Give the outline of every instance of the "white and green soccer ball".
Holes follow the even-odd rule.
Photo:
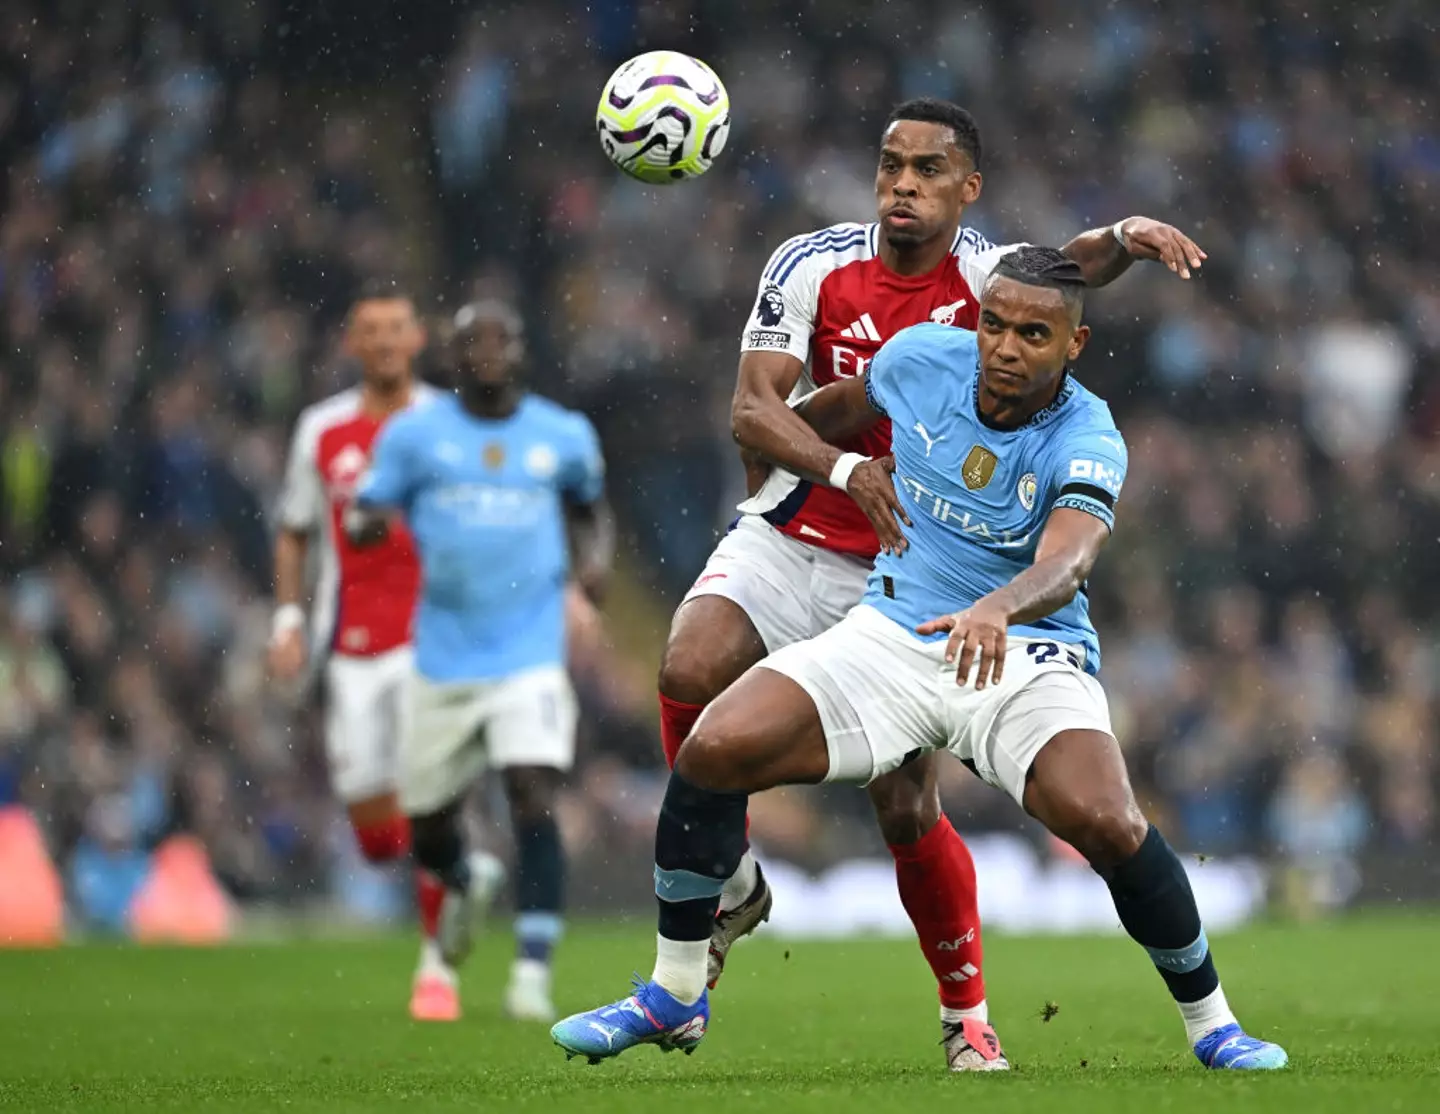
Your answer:
[[[596,113],[596,128],[606,155],[621,171],[650,184],[667,184],[704,175],[724,148],[730,127],[729,96],[717,75],[702,61],[675,51],[654,51],[639,55],[622,64],[605,84]]]

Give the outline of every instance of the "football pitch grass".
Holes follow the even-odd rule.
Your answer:
[[[1124,937],[992,938],[986,954],[992,1015],[1016,1070],[1008,1074],[949,1076],[943,1070],[931,977],[909,941],[804,942],[754,941],[739,946],[716,996],[710,1034],[691,1058],[643,1047],[597,1067],[565,1059],[542,1027],[504,1021],[498,1005],[508,962],[509,936],[500,930],[484,937],[464,976],[466,1018],[456,1026],[416,1025],[404,1015],[413,947],[405,938],[333,943],[311,941],[194,951],[87,945],[45,952],[0,952],[0,1110],[177,1111],[668,1111],[913,1112],[927,1110],[1018,1112],[1304,1111],[1440,1111],[1440,916],[1361,917],[1319,926],[1265,925],[1216,939],[1216,951],[1232,1004],[1252,1030],[1287,1045],[1292,1067],[1269,1077],[1206,1073],[1186,1050],[1178,1018],[1152,968]],[[649,970],[653,938],[646,923],[575,927],[557,959],[557,1006],[568,1012],[625,994],[631,969]]]

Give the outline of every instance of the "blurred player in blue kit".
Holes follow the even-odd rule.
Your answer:
[[[551,1033],[566,1052],[601,1060],[641,1043],[693,1051],[708,1024],[706,956],[721,888],[744,852],[748,795],[779,785],[871,780],[932,751],[947,750],[1081,852],[1109,887],[1121,923],[1151,958],[1180,1010],[1191,1049],[1208,1068],[1271,1069],[1286,1065],[1284,1049],[1245,1034],[1227,1004],[1182,862],[1135,802],[1098,674],[1100,653],[1084,582],[1110,533],[1127,465],[1126,448],[1106,405],[1066,372],[1089,338],[1081,319],[1085,281],[1078,266],[1053,248],[1024,247],[1003,257],[984,287],[977,332],[928,322],[903,330],[878,352],[867,374],[824,387],[798,407],[817,439],[832,443],[890,419],[895,487],[880,485],[858,498],[883,545],[860,605],[828,632],[778,651],[750,670],[705,711],[679,752],[657,825],[655,879],[660,911],[654,976],[627,999],[562,1020]]]
[[[517,379],[524,352],[521,321],[510,305],[486,300],[460,309],[448,350],[456,391],[388,422],[379,439],[345,528],[357,541],[384,535],[388,514],[401,513],[415,538],[423,572],[415,625],[415,663],[409,720],[400,755],[400,802],[411,821],[413,854],[430,883],[420,894],[424,946],[412,993],[411,1014],[421,1020],[454,1020],[460,1013],[456,968],[469,951],[474,920],[500,881],[491,859],[467,855],[461,827],[462,804],[473,783],[487,769],[500,770],[509,802],[517,854],[517,954],[504,1000],[508,1014],[524,1020],[552,1020],[549,956],[561,930],[565,860],[553,809],[560,778],[574,760],[576,707],[565,669],[566,612],[577,590],[598,595],[610,567],[611,532],[603,498],[604,465],[596,433],[587,418],[524,390]]]

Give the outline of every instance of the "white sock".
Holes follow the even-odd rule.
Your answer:
[[[549,963],[541,960],[530,958],[517,958],[512,965],[512,981],[532,981],[548,983],[550,971]]]
[[[442,977],[453,985],[456,981],[456,973],[443,959],[438,942],[430,938],[424,938],[422,942],[418,971],[419,975],[429,977]]]
[[[747,848],[736,870],[724,884],[721,895],[719,907],[721,911],[730,911],[744,903],[753,891],[758,879],[757,864],[752,851]]]
[[[988,1001],[983,1001],[976,1006],[963,1009],[956,1009],[944,1006],[940,1006],[940,1016],[943,1024],[958,1024],[967,1019],[973,1019],[988,1023]]]
[[[1211,994],[1195,1002],[1177,1004],[1186,1028],[1187,1039],[1192,1046],[1208,1033],[1223,1026],[1237,1023],[1237,1019],[1228,1006],[1222,987],[1218,986]]]
[[[683,1004],[691,1005],[698,1001],[706,987],[709,939],[698,941],[673,941],[657,934],[657,955],[652,980]]]

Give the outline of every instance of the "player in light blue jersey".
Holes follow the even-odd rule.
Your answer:
[[[561,1021],[551,1034],[565,1051],[599,1060],[642,1042],[692,1051],[708,1025],[705,952],[720,890],[745,848],[744,818],[749,795],[778,785],[873,779],[925,753],[946,749],[1080,851],[1107,883],[1122,924],[1148,953],[1178,1004],[1194,1054],[1209,1068],[1283,1068],[1285,1051],[1243,1033],[1225,1000],[1184,867],[1134,799],[1097,674],[1101,654],[1085,596],[1085,580],[1111,530],[1126,468],[1126,449],[1105,404],[1067,374],[1090,334],[1080,322],[1084,283],[1078,267],[1054,249],[1025,247],[1003,257],[983,290],[978,333],[928,323],[902,331],[879,351],[866,376],[824,387],[799,408],[819,439],[834,442],[888,417],[892,425],[894,488],[856,496],[884,544],[861,605],[820,637],[781,649],[746,674],[709,707],[680,750],[659,818],[655,874],[660,930],[653,978],[623,1001]],[[853,471],[863,456],[840,461]]]
[[[573,763],[576,710],[565,667],[567,583],[597,593],[609,568],[609,529],[602,501],[604,466],[597,436],[587,418],[521,389],[516,378],[524,346],[518,315],[500,302],[484,302],[461,309],[450,348],[458,390],[393,419],[382,431],[346,528],[357,540],[383,531],[386,513],[402,513],[416,541],[422,567],[421,593],[415,620],[415,663],[410,718],[400,755],[400,801],[410,819],[414,857],[434,881],[419,901],[427,939],[413,989],[412,1016],[445,1021],[460,1015],[455,968],[469,949],[471,916],[488,898],[492,880],[473,878],[460,826],[463,799],[484,768],[501,770],[510,806],[517,852],[517,955],[506,997],[507,1012],[522,1019],[551,1020],[549,955],[561,929],[564,862],[553,808],[560,777]]]

